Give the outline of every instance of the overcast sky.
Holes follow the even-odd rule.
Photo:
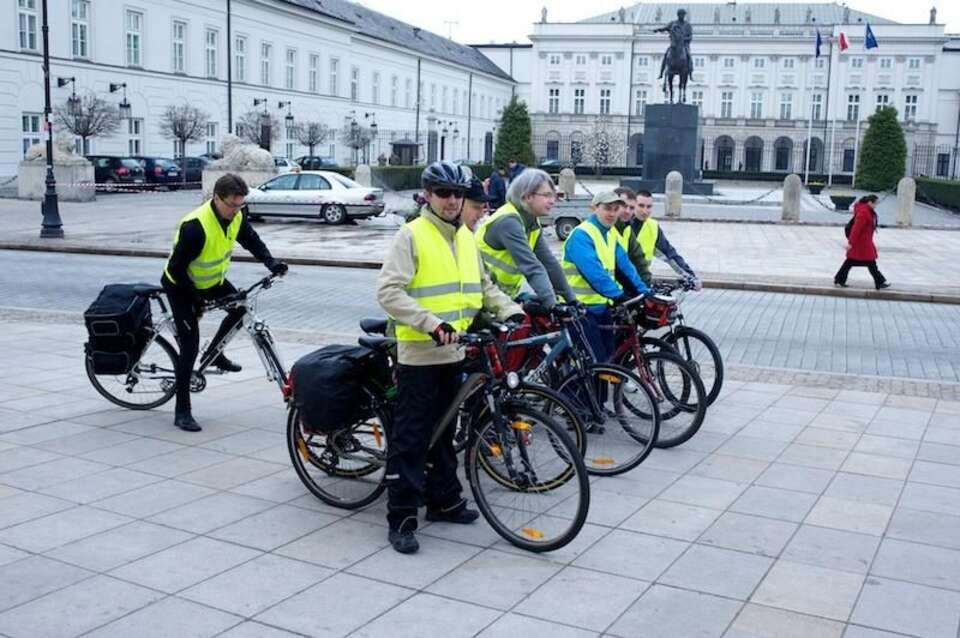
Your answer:
[[[411,24],[467,44],[516,41],[526,42],[532,23],[539,20],[541,7],[548,7],[548,21],[573,22],[614,10],[622,6],[630,7],[637,3],[621,0],[594,0],[582,4],[571,0],[485,0],[481,2],[465,0],[360,0],[361,4]],[[947,32],[960,33],[960,0],[907,2],[903,0],[852,0],[849,4],[852,8],[884,17],[897,22],[927,24],[929,17],[929,9],[935,4],[938,9],[938,22],[946,24]]]

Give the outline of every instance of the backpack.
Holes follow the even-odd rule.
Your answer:
[[[844,228],[844,232],[847,239],[849,239],[851,234],[854,222],[854,216],[851,216],[850,220],[845,224]]]
[[[84,348],[92,363],[95,374],[112,375],[128,374],[139,359],[149,340],[152,326],[152,318],[149,298],[136,294],[136,284],[111,284],[104,287],[94,301],[83,314],[89,338]]]

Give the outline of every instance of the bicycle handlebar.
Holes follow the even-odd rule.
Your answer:
[[[271,273],[248,287],[226,296],[203,304],[205,310],[211,310],[225,307],[245,301],[250,295],[259,289],[266,289],[272,286],[275,280],[283,276]]]

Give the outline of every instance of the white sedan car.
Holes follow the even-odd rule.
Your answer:
[[[289,217],[320,218],[331,224],[345,223],[349,219],[362,219],[382,214],[385,207],[382,189],[364,187],[339,173],[327,171],[297,171],[278,175],[250,192],[246,200],[246,213],[253,219],[268,217]]]

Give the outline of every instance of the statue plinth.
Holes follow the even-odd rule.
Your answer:
[[[668,172],[677,171],[683,176],[683,193],[711,195],[713,191],[713,183],[697,181],[699,174],[699,110],[697,106],[684,104],[655,104],[646,106],[644,117],[643,148],[643,177],[621,179],[622,186],[663,193]]]

